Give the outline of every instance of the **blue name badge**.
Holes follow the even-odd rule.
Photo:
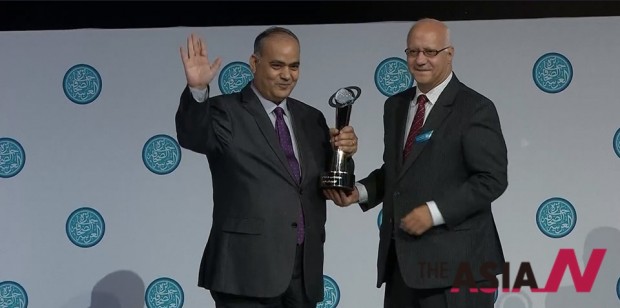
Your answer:
[[[415,139],[415,143],[420,143],[428,141],[431,137],[433,133],[433,131],[429,131],[418,135]]]

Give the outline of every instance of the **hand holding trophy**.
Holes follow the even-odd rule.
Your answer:
[[[335,188],[347,191],[352,191],[355,183],[355,176],[352,170],[349,170],[346,160],[346,155],[342,150],[338,149],[334,151],[329,168],[326,172],[323,173],[320,180],[321,184],[321,188]],[[341,88],[329,98],[329,106],[336,108],[336,127],[339,131],[344,127],[349,125],[350,117],[353,103],[358,99],[361,93],[361,88],[354,86]]]

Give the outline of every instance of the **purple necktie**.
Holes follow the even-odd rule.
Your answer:
[[[292,170],[294,179],[299,183],[301,178],[299,164],[294,154],[291,136],[288,128],[284,120],[284,110],[280,107],[276,107],[274,111],[276,115],[275,127],[277,135],[278,135],[280,144],[284,152],[291,170]],[[297,238],[297,243],[300,244],[304,242],[304,224],[303,209],[301,209],[298,219]]]

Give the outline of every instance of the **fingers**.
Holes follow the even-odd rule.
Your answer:
[[[335,138],[334,146],[341,150],[350,156],[356,153],[358,144],[358,139],[354,132],[352,127],[348,126],[343,128]]]
[[[207,56],[207,52],[206,45],[204,42],[205,41],[201,38],[199,38],[198,42],[197,46],[198,45],[197,55],[198,55],[206,57]]]
[[[182,46],[180,48],[180,53],[181,59],[184,65],[186,65],[188,58],[187,59],[187,54]]]
[[[342,128],[340,132],[343,133],[353,133],[354,135],[354,131],[353,127],[349,126],[346,126]]]
[[[329,132],[330,134],[330,142],[332,146],[332,148],[335,148],[336,137],[339,133],[339,130],[335,128],[330,128]]]
[[[339,206],[343,206],[344,204],[344,202],[338,192],[334,189],[327,189],[323,190],[325,196],[328,200],[332,200],[335,204]]]
[[[195,34],[193,32],[187,39],[187,54],[183,53],[183,58],[188,59],[198,56],[202,56],[207,57],[207,52],[206,45],[203,39]]]
[[[331,190],[332,201],[336,204],[340,206],[345,206],[349,204],[346,201],[344,196],[342,195],[341,194],[339,190]]]
[[[222,61],[223,60],[219,57],[215,59],[215,60],[211,66],[211,70],[215,72],[215,71],[219,70],[219,69],[221,65]]]
[[[188,53],[187,57],[190,58],[194,56],[195,55],[194,44],[194,35],[193,33],[188,37],[187,42]]]
[[[181,59],[184,65],[187,65],[189,60],[194,54],[194,42],[193,44],[194,39],[194,35],[192,33],[191,35],[187,37],[187,52],[181,45],[180,49],[180,53]]]
[[[334,191],[330,189],[325,189],[324,188],[323,193],[326,198],[326,199],[334,201],[337,197],[336,195],[335,197]]]
[[[343,207],[349,206],[353,203],[357,202],[358,198],[355,194],[349,192],[349,193],[339,189],[324,189],[323,191],[324,195],[328,200],[332,200],[336,205]]]
[[[413,217],[412,212],[405,217],[401,220],[400,224],[400,228],[407,233],[411,235],[420,236],[423,232],[423,230],[417,220]]]
[[[425,232],[432,227],[432,218],[430,218],[430,214],[427,214],[423,205],[414,209],[404,217],[400,220],[400,228],[404,231],[411,235],[420,236]]]
[[[347,126],[338,131],[337,129],[333,128],[330,129],[331,139],[332,144],[336,147],[342,150],[347,153],[351,153],[351,154],[356,152],[357,148],[358,139],[352,127],[351,126]]]
[[[192,41],[193,51],[190,53],[190,57],[197,57],[202,55],[205,51],[203,51],[203,39],[198,36],[194,34],[192,34]]]

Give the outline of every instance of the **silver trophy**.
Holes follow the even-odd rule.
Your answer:
[[[346,155],[341,149],[336,149],[333,154],[330,165],[328,170],[322,174],[320,179],[322,188],[336,188],[348,191],[354,190],[355,176],[352,170],[349,170],[346,160]],[[350,116],[353,103],[357,100],[361,93],[361,88],[354,86],[341,88],[329,98],[329,106],[336,108],[336,127],[339,131],[344,127],[349,125]]]

